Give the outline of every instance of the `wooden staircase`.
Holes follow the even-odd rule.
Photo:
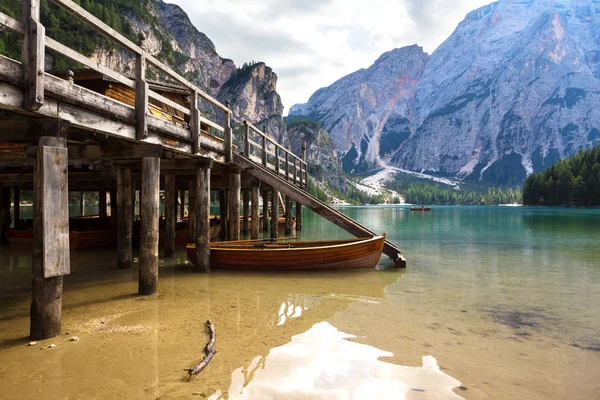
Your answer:
[[[275,187],[282,193],[310,209],[314,212],[357,237],[372,237],[377,235],[377,234],[319,200],[301,188],[296,186],[282,177],[242,154],[233,153],[233,163],[244,169],[250,174],[271,186]],[[402,255],[401,250],[394,244],[387,240],[382,251],[393,260],[395,267],[406,268],[406,261]]]

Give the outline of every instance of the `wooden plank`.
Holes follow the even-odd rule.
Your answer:
[[[79,53],[49,37],[46,37],[45,45],[49,48],[89,68],[99,72],[104,75],[130,88],[135,89],[135,81],[87,57]]]
[[[229,183],[228,216],[229,240],[240,240],[240,202],[241,180],[241,174],[239,173],[234,173],[229,176]]]
[[[251,239],[258,239],[259,235],[259,187],[254,185],[251,190]]]
[[[136,122],[136,137],[139,141],[145,139],[148,135],[148,101],[149,87],[145,77],[146,71],[146,60],[145,53],[136,55],[136,64],[135,68],[136,80],[136,96],[135,100]]]
[[[243,121],[245,130],[244,137],[244,155],[249,158],[250,152],[250,129],[247,121]]]
[[[163,96],[156,92],[149,89],[148,90],[148,96],[173,108],[181,112],[186,115],[190,115],[191,114],[190,110],[179,104]]]
[[[165,176],[165,199],[164,203],[165,217],[165,226],[164,255],[166,257],[173,257],[175,253],[176,225],[177,216],[176,203],[176,186],[175,175],[171,173]]]
[[[23,34],[24,34],[24,29],[23,24],[19,21],[1,12],[0,13],[0,25],[3,25],[18,33]]]
[[[22,119],[0,120],[0,141],[37,141],[42,136],[49,136],[66,137],[66,133],[68,129],[69,125],[68,121],[47,118],[39,119]],[[34,146],[33,151],[34,157],[37,153],[37,146]]]
[[[140,252],[139,261],[140,267],[138,293],[141,295],[150,295],[156,293],[157,289],[158,281],[159,239],[159,193],[160,171],[160,159],[156,157],[143,157],[142,162],[141,216],[140,233]]]
[[[67,141],[63,138],[49,137],[41,137],[39,143],[39,155],[36,162],[36,175],[34,193],[33,254],[32,259],[32,301],[30,309],[30,337],[34,340],[46,339],[59,335],[61,328],[62,302],[63,292],[63,279],[61,275],[49,278],[45,276],[47,267],[57,272],[67,272],[68,264],[58,268],[52,265],[66,255],[66,264],[69,261],[68,206],[68,180],[65,172],[67,157],[65,146]],[[53,254],[47,254],[46,232],[58,239],[58,243],[49,243],[55,249],[47,249]],[[62,204],[46,206],[47,200],[58,201]],[[46,187],[46,183],[54,183],[56,187],[50,188]],[[60,212],[57,216],[51,215],[52,211]],[[53,234],[52,228],[56,229]],[[45,170],[48,165],[49,169]]]
[[[39,22],[40,16],[40,0],[23,0],[23,7],[24,35],[22,49],[23,75],[27,88],[23,105],[24,109],[34,111],[39,109],[44,104],[44,73],[45,51],[44,41],[45,35],[45,27]]]
[[[190,130],[192,142],[192,153],[197,154],[199,151],[201,146],[200,142],[201,128],[201,120],[200,122],[201,114],[198,108],[198,103],[199,97],[197,91],[192,91],[190,98],[191,109],[190,126]]]
[[[200,116],[200,121],[204,124],[208,125],[208,126],[213,128],[221,132],[225,132],[225,128],[210,120],[202,116]]]
[[[36,179],[40,179],[41,188],[37,192],[40,196],[42,211],[42,230],[41,235],[42,247],[44,254],[44,277],[48,278],[67,275],[70,273],[69,242],[68,186],[67,170],[68,166],[68,150],[64,147],[57,147],[41,146],[38,153],[38,170]]]
[[[133,190],[131,178],[131,170],[127,168],[121,168],[117,170],[117,267],[120,269],[127,269],[131,268],[133,263],[132,248],[132,232],[133,210]]]
[[[195,266],[200,269],[206,272],[210,271],[210,175],[211,171],[210,168],[200,168],[197,170],[196,183],[196,232],[195,239],[196,261]]]

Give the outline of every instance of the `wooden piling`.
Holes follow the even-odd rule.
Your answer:
[[[10,212],[11,194],[11,190],[9,186],[5,186],[0,189],[0,243],[8,242],[7,235],[10,224]]]
[[[183,190],[179,190],[179,209],[180,215],[179,213],[180,220],[182,220],[183,222],[185,215],[185,191]]]
[[[164,204],[165,214],[165,229],[164,252],[164,257],[173,257],[175,253],[176,219],[177,219],[175,176],[174,174],[167,174],[165,177],[165,200]]]
[[[196,212],[196,233],[195,237],[196,255],[196,268],[206,272],[210,272],[210,173],[211,169],[209,168],[198,168],[196,178],[196,204],[195,208]]]
[[[249,225],[250,203],[250,196],[249,189],[244,189],[243,192],[243,216],[242,231],[244,235],[248,235],[249,231]]]
[[[40,137],[34,175],[34,208],[32,274],[32,301],[30,309],[30,337],[34,340],[46,339],[59,335],[61,328],[63,281],[63,275],[68,274],[70,270],[69,251],[68,190],[66,138],[54,137]]]
[[[251,239],[258,239],[259,235],[259,187],[254,185],[251,190]]]
[[[141,218],[139,258],[140,262],[139,279],[139,288],[138,293],[142,295],[148,295],[156,293],[158,280],[159,207],[160,158],[156,157],[144,157],[142,160],[142,179],[141,202]]]
[[[262,226],[263,232],[268,232],[269,230],[269,192],[267,189],[263,189],[262,192],[263,205],[262,210],[262,214],[263,222]]]
[[[271,196],[271,238],[278,238],[278,213],[279,191],[272,187]]]
[[[293,201],[291,197],[290,196],[286,196],[285,225],[285,235],[288,236],[292,234],[293,224],[293,218],[292,213]]]
[[[225,190],[219,190],[219,203],[220,215],[219,219],[220,221],[220,227],[219,238],[222,242],[228,240],[228,205],[227,201],[228,195]]]
[[[85,200],[84,193],[82,190],[80,193],[80,216],[85,216]]]
[[[189,182],[188,201],[188,242],[193,243],[195,242],[196,224],[196,215],[195,208],[196,202],[195,198],[196,192],[196,181],[194,180]]]
[[[13,200],[14,204],[14,225],[15,229],[21,228],[20,227],[20,222],[21,218],[20,214],[21,192],[19,188],[14,188],[14,196]]]
[[[229,219],[228,223],[229,231],[229,240],[235,241],[240,239],[240,202],[241,180],[241,174],[239,171],[229,175],[229,197],[228,201],[229,205]]]
[[[117,194],[116,190],[110,190],[109,196],[110,202],[110,207],[111,225],[116,227],[117,223]]]
[[[120,269],[127,269],[132,267],[133,258],[132,255],[132,239],[133,207],[133,192],[131,178],[131,170],[128,168],[119,168],[117,171],[117,258],[117,267]]]
[[[100,190],[99,193],[99,217],[102,218],[106,218],[107,216],[107,204],[106,191],[104,190]]]
[[[296,231],[301,231],[302,229],[302,224],[303,208],[302,204],[298,202],[296,202]]]

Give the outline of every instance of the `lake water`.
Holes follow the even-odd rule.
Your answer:
[[[80,398],[165,399],[194,398],[227,399],[383,398],[398,399],[600,399],[600,210],[478,207],[439,207],[426,214],[397,207],[348,207],[340,210],[400,245],[409,264],[406,270],[265,273],[259,272],[215,271],[209,274],[190,273],[183,250],[176,259],[161,259],[158,296],[137,297],[137,270],[117,271],[113,249],[72,252],[72,274],[65,278],[63,335],[28,348],[30,248],[15,246],[0,248],[0,397],[8,399],[76,399]],[[190,383],[183,382],[187,369],[200,361],[208,336],[204,322],[210,318],[217,327],[216,355],[206,370]],[[323,219],[307,211],[300,239],[350,237]],[[383,256],[379,268],[387,267],[389,260]],[[73,334],[81,339],[77,342],[68,341]],[[39,349],[54,343],[54,349]]]

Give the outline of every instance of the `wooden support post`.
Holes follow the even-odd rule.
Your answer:
[[[136,86],[135,102],[136,120],[136,139],[142,140],[148,137],[148,103],[149,85],[146,79],[146,70],[147,64],[146,59],[146,55],[143,51],[141,54],[136,54],[135,74]],[[140,32],[138,35],[138,44],[143,50],[146,37],[144,33]]]
[[[177,219],[176,201],[175,174],[167,174],[165,177],[165,200],[164,204],[165,214],[165,226],[164,255],[166,257],[173,257],[175,253],[176,219]]]
[[[33,111],[37,110],[44,104],[44,83],[45,41],[45,28],[40,22],[40,0],[23,0],[23,22],[24,34],[22,48],[22,61],[23,65],[24,81],[27,85],[24,101],[24,109]]]
[[[219,238],[222,242],[228,240],[228,205],[227,198],[228,200],[228,195],[225,190],[219,190],[220,219],[220,229]]]
[[[139,279],[139,288],[138,293],[141,295],[150,295],[156,293],[158,281],[158,277],[159,211],[160,158],[156,157],[144,157],[142,160],[142,178],[141,201],[141,218],[139,258],[140,262]]]
[[[200,118],[201,114],[198,108],[199,95],[197,91],[193,90],[190,96],[190,129],[192,141],[192,152],[195,154],[200,151],[200,145],[201,125]]]
[[[227,111],[224,112],[224,125],[223,123],[225,138],[225,163],[231,163],[233,159],[233,141],[231,125],[231,110],[229,109],[230,105],[230,101],[228,99],[226,102]]]
[[[271,238],[278,238],[278,214],[279,192],[276,188],[272,188],[271,195]]]
[[[307,182],[307,166],[306,162],[307,158],[307,145],[306,140],[304,137],[302,144],[302,159],[303,163],[300,163],[301,175],[300,173],[301,179],[300,186],[303,187],[305,186],[305,182]]]
[[[196,255],[196,268],[208,272],[210,271],[210,175],[211,167],[204,167],[197,170],[196,181],[196,204],[195,208],[196,214],[196,233],[195,237]]]
[[[80,216],[85,216],[85,200],[84,193],[82,190],[80,193]]]
[[[251,156],[250,155],[250,128],[248,122],[244,120],[243,122],[245,130],[244,139],[244,147],[243,154],[247,157]]]
[[[303,208],[302,204],[298,202],[296,202],[296,229],[297,231],[301,231],[302,229],[302,224]]]
[[[262,191],[263,207],[262,215],[263,221],[263,232],[268,232],[269,230],[269,192],[267,189],[263,189]]]
[[[229,219],[228,223],[229,231],[229,240],[235,241],[240,239],[240,202],[241,180],[241,172],[236,172],[229,175],[229,197],[228,201],[229,205]]]
[[[14,188],[14,196],[13,200],[14,204],[14,228],[19,230],[20,226],[20,222],[21,218],[20,214],[21,192],[19,188]]]
[[[244,189],[243,192],[243,218],[242,231],[245,236],[249,233],[249,228],[250,200],[250,196],[249,189]]]
[[[196,223],[196,215],[195,208],[196,202],[195,198],[196,192],[196,181],[194,180],[189,182],[188,199],[188,243],[195,243]]]
[[[179,208],[180,215],[179,213],[180,220],[182,220],[183,222],[185,215],[185,190],[179,190],[179,204],[180,210]]]
[[[128,269],[132,267],[133,258],[132,255],[132,239],[133,207],[132,196],[134,192],[132,188],[131,175],[131,170],[127,168],[119,168],[117,171],[117,250],[117,267],[120,269]]]
[[[263,126],[262,145],[262,165],[266,168],[268,163],[267,150],[267,145],[266,130],[266,126],[267,125]]]
[[[63,286],[63,276],[70,273],[69,244],[68,199],[68,158],[66,146],[66,139],[54,137],[40,137],[35,169],[34,186],[34,213],[33,236],[32,279],[32,301],[30,309],[31,324],[30,329],[30,337],[34,340],[46,339],[59,335],[61,328]]]
[[[106,190],[100,190],[99,193],[99,201],[98,199],[99,205],[99,217],[102,218],[106,218],[107,216],[107,203]]]
[[[285,235],[288,236],[292,234],[293,224],[293,218],[292,213],[293,201],[291,197],[286,195],[286,201],[285,222]]]
[[[8,243],[7,233],[10,226],[10,212],[11,194],[11,190],[9,186],[5,186],[0,189],[0,243]]]
[[[110,190],[109,196],[110,202],[110,207],[111,225],[116,227],[117,223],[117,216],[118,212],[117,211],[118,207],[117,202],[117,191],[115,190]]]
[[[259,235],[259,187],[254,185],[251,190],[251,239],[258,239]]]

